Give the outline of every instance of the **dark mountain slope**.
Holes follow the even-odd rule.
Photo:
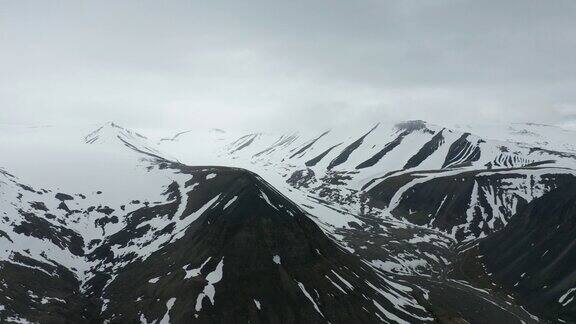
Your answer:
[[[410,134],[410,131],[406,130],[398,135],[395,139],[388,143],[377,153],[371,157],[367,160],[359,164],[355,169],[361,169],[374,166],[377,163],[388,153],[401,144],[404,137]]]
[[[505,227],[508,221],[519,208],[536,197],[571,180],[573,176],[567,173],[539,172],[539,168],[517,168],[515,169],[502,169],[498,173],[479,170],[444,173],[436,171],[415,172],[389,176],[365,192],[363,199],[367,207],[380,209],[389,208],[394,216],[405,219],[414,224],[427,226],[441,230],[454,236],[458,241],[462,241],[486,236]]]
[[[481,150],[478,144],[484,140],[479,140],[475,143],[471,142],[468,138],[472,135],[469,133],[464,133],[460,138],[453,143],[450,147],[443,165],[442,168],[453,167],[467,166],[480,159]]]
[[[57,257],[68,256],[61,259],[68,262],[72,258],[82,258],[84,242],[81,235],[67,226],[78,221],[76,217],[89,217],[78,210],[59,206],[66,206],[65,201],[70,202],[80,197],[58,192],[36,188],[22,183],[12,174],[0,169],[0,323],[81,323],[98,315],[89,312],[94,309],[92,302],[80,293],[80,282],[76,275],[76,270],[66,266]],[[41,245],[45,251],[39,252]]]
[[[438,148],[444,144],[445,140],[443,133],[446,129],[443,129],[438,132],[426,143],[421,147],[419,151],[408,160],[403,169],[407,169],[415,167],[419,165],[435,152]]]
[[[576,177],[570,183],[566,183],[549,193],[527,205],[514,216],[506,228],[494,234],[480,243],[480,249],[489,271],[493,273],[494,278],[509,289],[515,291],[528,306],[552,318],[562,318],[569,322],[576,322],[576,303],[574,299],[576,291],[576,252]]]
[[[329,170],[330,170],[339,165],[347,161],[350,155],[359,147],[360,147],[366,137],[376,129],[379,125],[379,123],[372,128],[372,129],[352,143],[345,148],[345,149],[341,151],[339,155],[331,161],[327,168]]]
[[[27,320],[39,323],[83,323],[98,315],[89,313],[94,308],[89,299],[84,297],[79,291],[80,283],[71,271],[56,263],[37,261],[27,256],[17,253],[12,256],[11,261],[0,261],[0,303],[3,307],[0,313],[0,322],[9,321],[18,322],[20,314],[25,314]]]
[[[374,323],[386,321],[408,322],[429,320],[426,312],[410,294],[411,289],[382,276],[333,242],[294,204],[256,175],[245,170],[228,168],[184,167],[180,166],[183,172],[191,175],[194,189],[188,193],[186,209],[181,217],[198,217],[185,230],[181,237],[171,240],[145,259],[122,260],[108,259],[111,263],[130,262],[124,267],[106,274],[111,280],[103,291],[102,299],[106,301],[102,317],[111,319],[111,323],[130,323],[145,319],[150,322],[169,316],[172,323]],[[112,240],[101,245],[103,250],[110,250],[119,242]],[[142,214],[159,212],[151,208],[141,210]],[[116,233],[118,237],[129,236],[132,231]],[[91,286],[98,287],[94,280]],[[178,200],[176,192],[173,197]]]

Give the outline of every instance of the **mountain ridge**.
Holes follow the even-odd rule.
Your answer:
[[[99,152],[122,153],[120,168],[111,163],[106,171],[107,178],[121,175],[126,167],[139,171],[125,177],[127,188],[148,188],[120,195],[111,194],[109,185],[89,190],[60,190],[55,187],[29,186],[3,170],[0,192],[6,216],[0,219],[0,241],[6,242],[4,255],[0,253],[0,276],[10,280],[0,290],[11,291],[12,300],[0,298],[1,319],[73,322],[135,321],[216,322],[238,318],[248,322],[284,322],[278,314],[294,321],[321,322],[410,322],[480,320],[478,309],[489,309],[491,322],[537,322],[524,306],[553,321],[555,316],[523,302],[526,298],[510,299],[498,278],[485,277],[497,288],[480,288],[484,283],[466,273],[463,282],[459,265],[470,261],[461,251],[512,229],[526,206],[545,198],[573,176],[571,152],[521,147],[415,121],[395,125],[381,123],[367,132],[349,136],[336,130],[324,131],[309,137],[298,133],[271,137],[262,132],[237,136],[230,132],[215,132],[196,138],[194,132],[178,133],[172,141],[155,142],[114,123],[84,134],[82,152],[95,150],[94,163],[100,163]],[[257,273],[268,279],[258,288]],[[37,273],[45,282],[27,279]],[[182,285],[189,287],[188,293],[177,292]],[[324,153],[313,166],[307,162]],[[355,168],[376,155],[374,162]],[[196,163],[199,153],[208,163]],[[329,167],[344,152],[346,157]],[[249,263],[252,252],[258,262]],[[23,246],[35,242],[29,250]],[[317,246],[303,249],[297,246]]]

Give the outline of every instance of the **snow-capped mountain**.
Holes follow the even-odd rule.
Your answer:
[[[412,121],[397,123],[378,123],[349,131],[335,129],[283,134],[234,133],[219,129],[182,131],[152,139],[113,123],[91,128],[3,128],[0,148],[5,154],[0,162],[0,320],[7,322],[74,323],[204,323],[223,322],[278,323],[479,322],[502,323],[576,320],[572,296],[576,283],[567,269],[573,250],[569,224],[575,216],[569,207],[553,210],[554,219],[543,221],[542,210],[558,204],[563,206],[574,202],[564,192],[575,183],[576,158],[572,132],[543,125],[514,125],[498,129],[462,126],[450,128]],[[567,231],[546,245],[541,241],[559,228]],[[537,254],[547,245],[558,247],[545,253],[550,256],[536,262]],[[546,298],[534,295],[534,288],[542,283]],[[530,282],[515,284],[516,276],[529,276]],[[514,251],[503,256],[497,253],[500,246]],[[528,258],[522,251],[539,246]],[[506,263],[522,265],[502,270]],[[525,236],[527,227],[535,234]]]
[[[424,292],[414,292],[390,276],[379,273],[328,238],[301,209],[258,176],[242,169],[215,167],[190,167],[170,161],[143,150],[133,143],[125,144],[125,130],[109,124],[88,136],[87,144],[98,145],[98,139],[118,139],[123,145],[109,141],[99,143],[138,152],[138,162],[147,164],[144,171],[168,179],[157,196],[139,200],[139,196],[127,196],[122,204],[101,204],[106,190],[72,194],[29,186],[7,171],[2,172],[2,208],[4,215],[1,222],[2,258],[0,262],[2,320],[9,322],[73,323],[94,322],[201,322],[234,319],[242,321],[275,321],[284,316],[307,322],[376,322],[389,318],[405,321],[432,319],[416,299]],[[111,128],[120,134],[106,137]]]
[[[274,184],[280,186],[286,182],[352,213],[368,212],[389,213],[402,219],[409,219],[413,223],[441,230],[462,242],[483,237],[503,227],[516,211],[517,207],[538,197],[556,187],[557,179],[572,175],[576,166],[576,158],[570,140],[576,137],[576,133],[556,128],[558,134],[552,134],[551,127],[529,124],[508,129],[514,139],[522,142],[511,141],[505,134],[495,132],[501,139],[484,138],[477,135],[428,124],[420,120],[393,124],[376,124],[355,136],[341,133],[337,130],[323,131],[311,136],[295,134],[277,135],[255,133],[244,135],[229,136],[227,140],[222,140],[223,134],[218,134],[219,139],[211,142],[219,156],[212,158],[220,164],[241,167],[280,178]],[[194,136],[182,133],[169,143],[161,142],[161,147],[165,148],[187,163],[195,159],[184,152],[181,147],[194,147]],[[548,142],[550,138],[563,139],[565,151],[557,151],[539,146]],[[447,221],[435,216],[441,209],[447,207],[455,209],[442,215],[458,214]],[[546,129],[545,135],[535,135],[534,127]],[[527,132],[526,138],[519,138],[520,129]],[[459,202],[452,202],[456,193],[461,196]],[[534,136],[544,140],[530,141]]]
[[[211,142],[216,148],[217,156],[213,158],[220,164],[243,167],[275,179],[274,185],[281,187],[287,183],[298,192],[306,192],[306,198],[292,198],[304,206],[324,206],[358,218],[347,224],[330,224],[331,217],[317,217],[318,221],[342,235],[340,240],[385,272],[407,273],[442,272],[449,259],[461,259],[440,248],[445,244],[455,251],[460,246],[475,246],[479,240],[505,228],[523,236],[521,230],[506,227],[527,204],[573,181],[576,167],[575,143],[576,133],[556,127],[536,124],[516,124],[509,126],[471,126],[450,128],[431,125],[421,121],[390,123],[380,123],[367,127],[355,135],[337,130],[326,130],[304,135],[299,133],[275,134],[252,133],[231,135],[219,133],[218,139]],[[414,244],[397,244],[386,242],[375,248],[370,244],[357,244],[351,237],[359,234],[355,226],[365,231],[382,232],[380,228],[375,229],[372,223],[397,222],[408,227],[413,225],[419,228],[408,240],[433,249],[427,254],[414,250]],[[159,144],[184,161],[190,161],[194,158],[182,152],[178,147],[192,145],[194,136],[190,133],[182,133],[177,139]],[[546,302],[556,304],[559,296],[576,283],[572,281],[551,295]],[[383,255],[374,255],[374,249],[381,249]],[[511,296],[517,291],[512,286],[508,292]],[[390,251],[396,251],[397,256],[390,258]],[[391,240],[399,235],[386,234]],[[424,235],[423,228],[431,231]]]

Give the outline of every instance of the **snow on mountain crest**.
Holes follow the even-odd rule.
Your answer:
[[[144,135],[121,126],[113,122],[108,122],[90,133],[84,137],[85,144],[97,144],[109,147],[113,150],[118,146],[126,147],[136,152],[146,154],[158,158],[170,158],[168,155],[160,151],[157,144],[152,142]]]
[[[29,259],[60,263],[85,283],[82,292],[106,299],[103,315],[110,318],[133,311],[123,306],[132,305],[148,319],[175,318],[184,307],[185,298],[158,290],[153,286],[186,287],[183,291],[197,291],[210,298],[200,298],[198,315],[203,316],[219,305],[225,287],[202,276],[202,263],[213,257],[204,272],[215,269],[224,256],[219,251],[204,252],[214,247],[213,240],[234,238],[234,232],[223,229],[241,229],[243,239],[227,247],[249,249],[254,245],[243,245],[246,239],[252,244],[263,243],[261,233],[270,233],[280,226],[311,219],[344,250],[359,256],[388,275],[418,275],[446,269],[448,245],[483,237],[506,226],[518,207],[543,195],[574,173],[571,155],[545,149],[533,150],[511,142],[490,140],[471,131],[456,131],[417,121],[397,124],[383,123],[376,128],[358,128],[354,135],[335,129],[329,132],[287,133],[279,136],[262,133],[241,134],[210,132],[203,144],[193,131],[180,134],[175,141],[160,141],[162,150],[176,155],[187,164],[197,164],[194,159],[203,152],[196,145],[203,145],[215,153],[205,165],[226,165],[235,167],[191,167],[171,161],[145,137],[113,123],[108,123],[87,135],[78,154],[70,155],[71,160],[83,158],[103,167],[99,177],[121,179],[115,183],[99,182],[89,190],[56,190],[52,187],[18,185],[9,180],[8,172],[0,171],[7,186],[0,181],[0,207],[6,201],[9,222],[1,218],[0,242],[17,252],[8,257],[7,267],[21,267],[56,278],[56,269],[37,267]],[[349,294],[344,281],[324,276],[320,279],[301,281],[312,299],[306,301],[312,312],[329,316],[323,296],[331,294]],[[288,270],[294,266],[294,251],[317,251],[312,257],[328,255],[321,246],[282,250],[280,242],[264,255],[266,264]],[[402,300],[411,297],[405,293],[378,301],[379,308],[394,309],[408,320],[413,319]],[[332,268],[356,289],[362,289],[364,278],[339,266]],[[84,238],[84,255],[76,255],[77,250],[68,243],[78,239],[67,228]],[[250,307],[254,307],[253,297],[262,300],[263,309],[269,309],[270,298],[250,293]],[[72,174],[58,170],[64,178],[78,178],[77,183],[85,182],[82,171]],[[268,231],[250,232],[255,226],[267,226]],[[128,190],[119,194],[110,191],[123,185]],[[442,249],[440,254],[420,247],[431,246]],[[226,257],[226,267],[234,262],[233,254]],[[209,241],[202,243],[203,235],[216,235]],[[372,223],[385,231],[371,232]],[[270,255],[282,255],[280,265]],[[233,273],[226,268],[223,282]],[[395,231],[402,232],[402,239],[392,236]],[[31,225],[44,230],[38,232],[30,231]],[[332,290],[326,295],[323,280]],[[160,306],[144,307],[151,300]],[[335,166],[330,162],[345,155]],[[267,240],[283,234],[274,232]],[[192,242],[205,244],[198,249]],[[295,240],[293,246],[307,241]],[[197,302],[197,295],[187,298]]]
[[[146,137],[136,132],[134,132],[117,124],[113,122],[107,122],[89,134],[85,137],[85,141],[90,144],[100,140],[103,140],[110,137],[114,137],[118,136],[125,137],[138,137],[142,139],[147,139]]]
[[[116,139],[127,141],[132,141],[136,140],[141,141],[146,141],[149,139],[147,137],[129,129],[123,127],[113,122],[108,122],[86,135],[84,139],[87,144],[100,143],[106,143]]]

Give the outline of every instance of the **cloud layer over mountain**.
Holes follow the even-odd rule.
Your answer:
[[[226,1],[194,2],[116,1],[43,3],[23,1],[2,4],[0,14],[0,104],[3,123],[46,123],[115,120],[143,128],[188,126],[191,120],[213,120],[222,127],[263,125],[270,128],[282,126],[289,117],[307,125],[346,123],[350,119],[422,119],[454,122],[533,121],[569,125],[576,119],[576,98],[573,91],[576,82],[575,43],[576,5],[573,1],[471,1],[457,0],[389,1],[362,0],[351,2],[295,1],[285,2],[251,1],[246,2]]]

